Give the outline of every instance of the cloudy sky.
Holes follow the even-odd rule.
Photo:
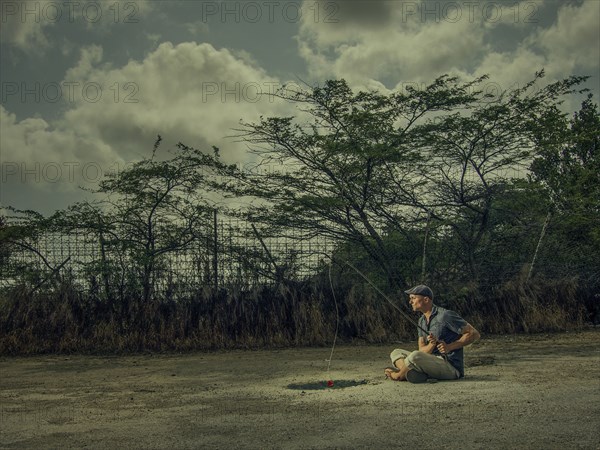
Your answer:
[[[218,145],[226,162],[243,164],[247,157],[244,146],[227,137],[240,120],[251,121],[262,115],[294,115],[290,106],[273,100],[267,94],[283,83],[322,84],[328,78],[346,78],[356,89],[401,90],[408,85],[419,86],[446,72],[467,79],[489,73],[489,90],[508,89],[530,80],[536,71],[545,68],[548,82],[574,74],[592,76],[587,85],[597,98],[600,91],[600,0],[477,1],[278,0],[260,1],[9,1],[1,0],[0,59],[1,100],[0,111],[0,205],[51,213],[85,197],[79,186],[95,184],[107,171],[118,170],[150,153],[157,134],[163,135],[165,150],[180,141],[200,149]],[[573,99],[565,108],[575,111],[581,99]]]

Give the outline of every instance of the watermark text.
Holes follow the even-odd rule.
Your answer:
[[[139,103],[137,96],[139,89],[138,85],[134,82],[115,82],[108,86],[104,86],[100,83],[91,81],[87,82],[72,81],[52,82],[24,82],[9,81],[0,83],[2,104],[8,101],[19,101],[23,103],[55,103],[62,101],[69,103],[74,103],[82,101],[88,103],[97,103],[103,99],[117,103]]]

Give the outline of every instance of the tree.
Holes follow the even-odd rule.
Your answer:
[[[19,278],[35,284],[34,290],[57,275],[69,258],[59,263],[48,259],[38,248],[37,243],[41,235],[53,231],[52,221],[35,211],[29,210],[19,210],[10,206],[5,208],[9,215],[0,218],[0,272],[8,278]],[[33,264],[21,260],[11,261],[13,253],[27,254],[42,263],[41,265]]]
[[[101,200],[75,204],[67,210],[57,213],[52,219],[64,232],[75,229],[93,233],[98,239],[101,257],[99,266],[107,298],[112,298],[110,285],[115,284],[120,285],[122,291],[124,280],[139,280],[142,300],[148,301],[153,293],[160,262],[163,256],[181,251],[198,242],[205,244],[207,237],[207,227],[210,228],[213,209],[203,197],[201,192],[206,173],[199,169],[198,162],[205,157],[197,152],[178,149],[168,158],[161,161],[156,156],[161,140],[160,135],[155,144],[152,156],[136,163],[120,173],[109,174],[100,184],[95,192],[102,195]],[[113,269],[121,271],[120,283],[112,283],[110,279]],[[118,267],[109,259],[108,253],[117,255]]]
[[[264,226],[263,231],[289,237],[291,228],[303,238],[319,235],[360,246],[378,265],[393,287],[405,286],[408,274],[397,270],[411,265],[398,262],[406,256],[395,254],[384,238],[391,233],[401,236],[417,250],[423,243],[415,241],[430,219],[439,232],[457,235],[461,244],[462,264],[469,276],[477,277],[479,257],[489,239],[490,216],[495,198],[505,190],[509,179],[520,176],[509,171],[522,166],[531,158],[536,136],[543,133],[544,118],[555,115],[562,97],[572,92],[586,77],[572,77],[535,90],[544,73],[540,72],[526,86],[506,92],[492,100],[478,89],[486,76],[464,83],[444,75],[422,90],[410,88],[404,93],[353,92],[344,80],[329,81],[322,87],[293,91],[282,90],[276,95],[299,106],[301,117],[268,117],[254,123],[242,123],[235,136],[248,144],[257,164],[254,170],[220,169],[218,158],[213,159],[212,168],[225,177],[213,187],[234,196],[259,199],[239,213]]]
[[[560,254],[561,267],[554,270],[553,276],[563,276],[575,273],[592,281],[592,286],[596,286],[600,281],[600,260],[597,249],[600,245],[600,118],[597,106],[591,94],[583,101],[580,110],[576,112],[570,120],[563,119],[557,127],[555,133],[561,136],[561,140],[552,140],[543,137],[539,139],[536,156],[531,165],[532,180],[541,184],[545,188],[547,197],[550,201],[550,211],[553,215],[545,252],[553,263]]]
[[[464,83],[444,75],[422,90],[410,88],[404,93],[353,92],[344,80],[329,81],[322,87],[291,91],[281,90],[277,96],[298,105],[303,118],[299,124],[294,117],[268,117],[254,123],[242,123],[235,136],[247,143],[257,163],[254,171],[243,170],[221,164],[217,155],[210,161],[210,168],[224,177],[212,187],[233,196],[260,199],[238,212],[263,226],[263,231],[290,237],[289,229],[302,238],[320,235],[360,246],[382,270],[391,286],[398,287],[407,285],[407,267],[414,266],[395,253],[384,236],[392,234],[403,236],[406,242],[398,247],[420,249],[423,243],[414,240],[432,219],[437,231],[447,230],[460,238],[463,267],[471,277],[477,277],[478,257],[488,242],[494,199],[504,191],[516,168],[523,167],[531,157],[536,140],[549,125],[560,119],[560,98],[572,92],[586,77],[574,77],[534,90],[543,75],[540,71],[527,86],[506,92],[492,101],[478,89],[486,76]]]
[[[560,212],[600,214],[600,115],[598,111],[598,105],[593,102],[592,94],[589,94],[579,110],[568,123],[565,119],[557,125],[563,138],[552,143],[547,139],[540,139],[537,149],[537,154],[531,166],[534,179],[544,184],[548,189],[553,202]]]
[[[282,99],[296,103],[310,117],[309,121],[301,125],[294,123],[292,117],[264,118],[258,123],[244,123],[236,135],[251,145],[251,151],[259,160],[256,171],[230,171],[226,174],[234,179],[236,183],[223,183],[217,187],[234,195],[260,198],[264,203],[249,208],[246,213],[251,220],[265,225],[269,232],[291,237],[285,230],[293,229],[295,237],[299,231],[302,238],[321,235],[359,245],[377,263],[393,287],[406,285],[404,277],[397,269],[396,257],[384,243],[383,236],[390,226],[409,237],[405,207],[413,205],[412,191],[417,183],[412,179],[415,162],[422,157],[413,146],[412,128],[428,114],[468,106],[479,94],[469,92],[476,82],[460,84],[455,78],[442,77],[422,91],[411,88],[407,94],[397,93],[385,95],[374,92],[353,93],[344,80],[328,81],[325,86],[307,90],[279,92]],[[398,183],[406,187],[390,196]]]
[[[431,121],[419,127],[418,144],[424,157],[418,166],[426,179],[423,183],[423,195],[415,199],[415,205],[439,222],[449,227],[461,242],[462,264],[471,279],[477,279],[482,256],[486,253],[492,226],[491,217],[495,202],[511,185],[511,180],[525,177],[527,165],[531,162],[539,135],[546,136],[551,125],[562,117],[558,109],[561,97],[573,92],[573,88],[587,78],[574,77],[539,88],[537,84],[544,74],[539,71],[534,79],[522,87],[503,92],[496,98],[474,104],[471,111],[457,111]]]

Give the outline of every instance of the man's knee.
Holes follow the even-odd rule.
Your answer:
[[[398,359],[402,359],[406,358],[408,354],[410,354],[411,353],[407,351],[402,349],[396,349],[391,352],[390,357],[391,360],[394,365]]]
[[[420,364],[423,360],[427,358],[428,354],[419,350],[411,352],[407,357],[406,356],[405,363],[412,368],[420,368]]]

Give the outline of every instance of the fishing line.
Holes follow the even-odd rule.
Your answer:
[[[346,260],[342,261],[351,268],[366,281],[373,288],[394,308],[408,321],[428,336],[430,332],[419,325],[417,321],[416,321],[404,311],[374,284],[368,277],[352,264]],[[339,311],[331,274],[332,265],[334,261],[333,257],[323,253],[330,260],[328,272],[330,286],[336,310],[336,329],[330,356],[328,360],[327,373],[329,376],[329,372],[337,338],[339,323]],[[446,359],[447,355],[442,354],[442,358]],[[329,379],[328,383],[333,383]],[[332,386],[332,384],[327,385]]]
[[[383,297],[397,310],[400,312],[403,317],[420,330],[427,336],[431,333],[419,325],[417,321],[416,321],[401,309],[373,283],[370,279],[359,270],[347,261],[343,261],[348,265],[360,275],[364,279]],[[448,354],[444,353],[440,353],[443,359],[447,361]]]
[[[398,306],[386,295],[365,275],[358,269],[347,261],[343,261],[355,271],[376,290],[383,298],[387,300],[389,304],[393,306],[397,311],[401,313],[402,316],[412,324],[422,331],[428,336],[429,332],[419,325],[417,321],[416,321]]]
[[[337,301],[335,294],[335,291],[333,287],[332,277],[331,273],[332,265],[332,259],[329,264],[329,268],[328,273],[330,286],[334,302],[336,314],[336,325],[334,337],[330,355],[328,360],[327,373],[329,379],[329,374],[332,358],[334,351],[338,334],[339,324],[339,311]]]

